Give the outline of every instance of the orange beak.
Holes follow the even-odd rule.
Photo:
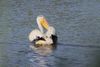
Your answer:
[[[45,17],[43,16],[39,16],[37,17],[41,25],[46,29],[48,29],[49,25]]]

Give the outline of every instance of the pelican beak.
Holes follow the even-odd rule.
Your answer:
[[[39,16],[37,17],[41,25],[46,29],[48,29],[49,25],[45,17],[43,16]]]

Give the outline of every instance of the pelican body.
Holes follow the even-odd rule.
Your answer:
[[[51,46],[55,47],[57,42],[57,36],[55,30],[55,28],[54,27],[49,25],[47,21],[43,15],[39,15],[41,16],[37,16],[37,20],[36,18],[38,26],[39,29],[35,29],[31,31],[29,35],[29,39],[32,44],[34,44],[35,47],[46,46],[52,47]],[[44,28],[46,30],[44,33]]]

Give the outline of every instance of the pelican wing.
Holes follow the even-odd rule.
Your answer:
[[[38,29],[34,29],[31,33],[30,31],[29,38],[29,39],[31,42],[38,37],[43,37],[43,35]]]
[[[51,26],[50,25],[46,33],[44,34],[48,37],[51,37],[51,35],[55,35],[55,28]]]

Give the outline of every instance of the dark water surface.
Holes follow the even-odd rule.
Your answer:
[[[0,0],[0,67],[100,67],[100,1],[98,0]],[[47,17],[48,22],[49,20],[50,25],[52,25],[56,28],[59,40],[58,41],[58,45],[56,50],[50,55],[46,56],[42,56],[35,53],[29,47],[30,44],[28,40],[28,35],[31,30],[37,27],[36,22],[36,16],[41,14]]]

